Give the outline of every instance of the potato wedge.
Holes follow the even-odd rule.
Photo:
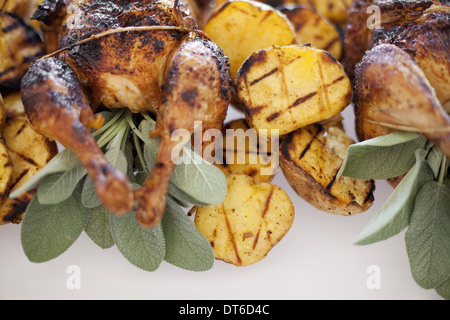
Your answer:
[[[343,50],[343,42],[339,33],[335,26],[322,16],[312,9],[297,5],[286,5],[278,8],[283,13],[286,15],[293,25],[297,36],[297,42],[300,44],[305,44],[310,43],[312,47],[315,47],[331,53],[338,61],[342,58]]]
[[[221,205],[201,207],[196,208],[195,223],[200,232],[206,237],[213,247],[216,259],[238,266],[246,266],[256,263],[265,257],[270,251],[286,234],[291,228],[294,217],[294,207],[286,193],[280,188],[272,184],[261,182],[251,177],[244,175],[231,175],[227,177],[228,183],[228,193],[224,201]]]
[[[20,89],[20,83],[23,76],[31,64],[44,54],[44,45],[38,32],[20,17],[6,12],[0,12],[0,75],[0,92],[11,91]]]
[[[35,132],[25,117],[16,116],[7,119],[3,134],[6,143],[13,167],[13,173],[9,191],[12,192],[21,186],[32,177],[52,159],[58,152],[56,143],[41,135]],[[28,204],[36,191],[31,191],[16,199],[5,197],[0,204],[0,225],[10,223],[19,223],[21,220]]]
[[[271,47],[273,45],[290,45],[296,43],[296,36],[293,27],[289,21],[282,13],[270,6],[255,1],[238,0],[240,1],[230,1],[217,8],[212,14],[205,25],[204,30],[221,48],[226,56],[229,57],[231,78],[234,82],[238,70],[241,65],[249,55],[258,50]]]
[[[24,106],[23,105],[21,97],[21,92],[19,91],[18,91],[6,94],[3,98],[4,102],[4,110],[7,116],[11,117],[16,116],[25,116]]]
[[[346,135],[344,131],[336,127],[325,128],[317,124],[313,124],[289,134],[283,142],[280,148],[280,166],[284,175],[297,194],[312,205],[325,212],[342,215],[354,215],[368,210],[373,202],[374,182],[354,179],[347,177],[336,177],[345,157],[347,149],[354,141]]]
[[[6,144],[0,134],[0,202],[8,192],[10,184],[12,179],[13,173],[13,168],[9,154]]]
[[[223,144],[222,148],[223,156],[222,163],[216,163],[215,165],[222,170],[225,175],[247,175],[263,182],[271,182],[278,171],[278,147],[272,148],[272,142],[262,137],[258,137],[256,131],[250,128],[244,119],[237,119],[227,123],[223,130]]]
[[[6,119],[6,113],[4,101],[1,94],[0,95],[0,136],[4,126],[5,125]]]
[[[260,50],[254,53],[247,59],[239,70],[236,82],[236,92],[238,99],[246,114],[247,122],[261,134],[273,135],[271,130],[279,130],[279,135],[281,136],[307,125],[328,119],[337,115],[351,103],[352,97],[352,88],[349,80],[341,64],[331,55],[324,50],[297,45],[277,47]],[[262,134],[261,129],[268,130]]]

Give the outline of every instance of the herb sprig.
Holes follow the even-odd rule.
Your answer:
[[[30,261],[39,263],[54,259],[66,252],[84,231],[92,241],[102,249],[107,249],[115,246],[130,263],[146,271],[156,271],[164,260],[180,268],[195,271],[204,271],[210,269],[214,262],[214,254],[210,245],[184,211],[182,206],[220,204],[225,197],[227,188],[226,178],[220,169],[205,160],[187,145],[183,150],[182,161],[177,167],[171,181],[166,211],[160,225],[152,228],[144,228],[137,223],[134,211],[120,217],[106,210],[101,204],[96,195],[94,184],[74,152],[65,148],[54,158],[32,179],[10,196],[15,197],[26,191],[37,187],[37,194],[28,206],[21,227],[21,239],[24,252]],[[135,189],[140,187],[147,176],[151,172],[159,148],[160,138],[150,138],[149,133],[157,124],[148,114],[133,114],[127,109],[115,109],[117,110],[101,112],[106,121],[101,128],[91,133],[112,165],[128,175]]]
[[[418,285],[426,289],[434,289],[441,296],[446,299],[450,299],[450,182],[449,161],[443,153],[432,143],[418,133],[395,132],[389,135],[367,140],[350,146],[339,175],[365,180],[369,179],[380,180],[402,176],[401,181],[396,187],[386,202],[357,237],[355,244],[360,245],[367,245],[388,239],[405,230],[405,243],[412,275]]]

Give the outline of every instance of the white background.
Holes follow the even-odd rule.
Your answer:
[[[404,300],[422,300],[441,299],[434,291],[420,288],[412,278],[404,242],[404,233],[382,242],[367,246],[354,246],[353,241],[387,199],[392,189],[385,181],[378,182],[373,207],[365,213],[349,217],[337,216],[320,212],[295,194],[280,172],[273,182],[284,189],[293,201],[296,211],[294,223],[288,234],[281,241],[262,261],[248,267],[236,267],[217,260],[210,271],[198,273],[180,269],[164,262],[156,272],[145,272],[132,265],[114,248],[103,250],[98,247],[83,233],[71,248],[59,257],[49,262],[38,264],[29,262],[23,252],[20,240],[20,225],[0,226],[0,299],[160,299],[164,300],[179,299],[225,300],[230,299],[276,299],[291,300],[309,299]],[[80,268],[80,289],[69,290],[66,284],[69,277],[68,268],[74,264]],[[367,282],[371,275],[367,270],[372,266],[379,267],[381,288],[369,289]],[[354,138],[353,110],[349,107],[344,112],[346,131]],[[229,119],[239,117],[235,110],[230,109]]]

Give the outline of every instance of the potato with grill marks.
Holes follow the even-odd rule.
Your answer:
[[[251,55],[240,68],[236,82],[236,91],[238,99],[245,112],[248,123],[262,135],[273,136],[272,130],[279,130],[278,134],[282,136],[310,124],[329,119],[337,115],[351,103],[352,97],[352,88],[349,80],[341,64],[331,55],[325,51],[307,46],[291,45],[259,50]]]
[[[2,96],[0,94],[0,202],[7,193],[12,177],[13,170],[11,161],[8,150],[5,143],[1,133],[6,122],[6,113],[4,107]]]
[[[12,167],[12,178],[9,185],[8,193],[12,192],[21,186],[30,179],[52,159],[58,152],[56,143],[41,135],[35,132],[25,117],[19,116],[12,116],[7,119],[3,132],[3,134],[11,161]],[[14,199],[5,196],[0,203],[0,225],[11,223],[19,223],[23,216],[28,205],[35,193],[35,189],[23,194],[18,198]]]
[[[231,79],[235,80],[237,72],[241,65],[249,55],[258,50],[268,48],[274,45],[287,45],[296,44],[296,35],[292,25],[284,14],[272,7],[259,2],[238,0],[240,1],[229,1],[220,6],[212,13],[203,30],[223,49],[225,55],[229,57],[230,65]]]
[[[373,200],[374,182],[355,179],[347,177],[336,177],[343,163],[348,147],[355,142],[346,135],[344,131],[337,127],[326,128],[316,123],[289,134],[282,143],[280,150],[280,167],[288,182],[303,199],[322,211],[334,214],[345,215],[353,215],[367,211],[372,206]]]
[[[228,183],[228,192],[223,204],[196,208],[195,223],[198,229],[212,245],[216,259],[238,266],[247,266],[255,263],[263,259],[291,228],[294,218],[294,207],[286,193],[279,187],[269,183],[264,183],[245,175],[231,175],[227,177]]]

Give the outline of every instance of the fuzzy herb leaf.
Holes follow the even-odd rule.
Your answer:
[[[429,289],[434,288],[442,284],[450,275],[450,208],[450,185],[441,185],[434,181],[426,184],[422,187],[417,196],[409,227],[405,235],[406,247],[413,277],[418,284],[424,288]]]
[[[359,235],[356,240],[356,244],[361,245],[366,245],[387,239],[403,231],[409,224],[410,219],[414,206],[416,196],[421,187],[426,183],[434,180],[433,173],[428,164],[425,158],[426,154],[425,150],[420,149],[416,151],[416,163],[413,167],[403,179],[380,210],[372,219]]]
[[[167,203],[167,208],[162,220],[162,225],[166,243],[166,251],[165,260],[170,263],[181,268],[193,271],[205,271],[211,269],[214,263],[214,253],[211,246],[204,236],[200,233],[191,219],[184,213],[176,202],[169,197]]]
[[[79,166],[67,171],[49,175],[43,179],[39,186],[37,193],[38,199],[41,204],[56,204],[62,202],[70,197],[80,181],[87,174],[87,170],[83,166]]]
[[[33,198],[28,207],[21,225],[21,239],[23,250],[30,261],[39,263],[48,261],[57,257],[63,253],[77,240],[89,221],[90,211],[83,207],[80,201],[81,188],[79,185],[74,191],[72,196],[59,204],[49,205],[40,204],[37,197]]]
[[[383,180],[400,176],[408,172],[415,163],[414,151],[420,148],[423,148],[427,140],[421,135],[416,133],[400,132],[396,132],[385,136],[382,136],[351,145],[348,149],[346,157],[341,168],[338,173],[338,176],[346,176],[363,180]]]
[[[91,209],[91,215],[88,223],[85,229],[86,233],[93,242],[103,249],[111,248],[114,244],[114,240],[111,231],[110,222],[109,218],[110,212],[102,206],[98,206],[98,207]]]

